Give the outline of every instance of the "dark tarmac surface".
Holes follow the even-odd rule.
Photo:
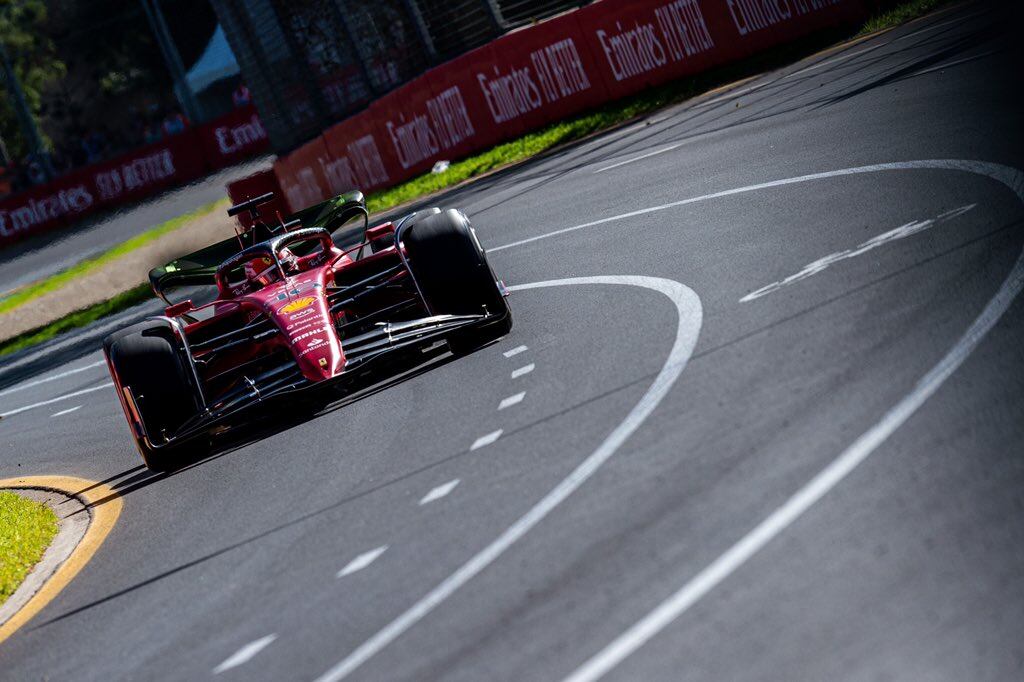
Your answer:
[[[574,278],[605,278],[598,282],[515,290],[512,335],[461,360],[436,359],[428,370],[315,419],[276,422],[246,443],[166,477],[142,470],[98,351],[79,356],[0,391],[0,476],[57,473],[107,481],[125,497],[121,518],[102,548],[71,585],[0,649],[3,679],[233,679],[486,680],[596,680],[586,661],[603,653],[608,680],[1023,679],[1024,660],[1024,303],[1014,297],[1023,283],[1024,158],[1019,55],[997,29],[1006,23],[988,4],[968,4],[751,81],[733,92],[700,99],[457,192],[445,202],[466,209],[500,276],[511,285]],[[741,543],[796,495],[818,492],[806,509],[777,523],[767,541],[744,555]],[[857,452],[863,456],[826,489],[814,481],[831,464]],[[692,579],[724,561],[729,571],[697,586]],[[688,586],[695,597],[683,608],[673,596]],[[474,442],[501,429],[497,441],[472,449]],[[669,617],[643,620],[663,604]],[[743,297],[791,277],[757,298]],[[651,627],[621,638],[638,621]]]

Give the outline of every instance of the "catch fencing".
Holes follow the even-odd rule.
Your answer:
[[[257,189],[279,191],[286,209],[297,210],[354,188],[368,192],[390,187],[430,170],[437,160],[455,160],[603,103],[740,59],[823,29],[862,20],[876,0],[602,0],[500,36],[434,68],[373,101],[368,108],[336,124],[276,161],[272,171],[228,189],[234,199]]]
[[[290,150],[313,137],[331,124],[365,108],[372,101],[402,86],[436,65],[484,45],[508,31],[582,5],[590,0],[211,0],[241,68],[242,75],[252,93],[276,151]]]

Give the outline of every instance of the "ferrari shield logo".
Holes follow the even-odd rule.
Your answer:
[[[328,363],[327,358],[321,358],[319,360],[319,364],[322,368],[323,367],[327,366]]]
[[[279,310],[280,313],[292,313],[303,309],[313,304],[317,300],[313,297],[304,297],[293,301],[283,306]]]

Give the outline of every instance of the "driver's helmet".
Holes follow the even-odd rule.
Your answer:
[[[272,269],[273,262],[268,256],[261,256],[244,262],[244,273],[247,280],[253,282],[263,285],[269,284],[269,281],[272,277]]]

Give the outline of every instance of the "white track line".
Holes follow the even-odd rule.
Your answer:
[[[24,412],[29,410],[48,405],[68,399],[100,390],[113,386],[113,382],[107,382],[97,386],[63,395],[44,401],[25,406],[6,412],[0,414],[0,419]]]
[[[85,366],[70,370],[65,371],[48,377],[20,384],[0,392],[0,397],[42,384],[54,381],[62,378],[89,370],[106,364],[106,360],[101,360]]]
[[[51,415],[51,418],[63,416],[74,412],[81,409],[82,405],[77,405],[77,406],[56,412]]]
[[[510,396],[502,400],[501,401],[498,408],[499,411],[515,405],[521,402],[525,396],[525,392],[520,392],[520,393]]]
[[[679,330],[669,358],[652,385],[626,418],[587,459],[521,518],[494,541],[397,618],[379,631],[320,677],[316,682],[335,682],[346,677],[404,633],[500,556],[586,481],[643,422],[662,400],[685,367],[696,341],[702,315],[699,297],[688,288],[677,282],[655,278],[606,276],[542,282],[510,287],[511,291],[571,284],[633,284],[655,288],[671,297],[680,313]],[[872,172],[913,169],[939,169],[963,171],[987,176],[1006,185],[1024,201],[1024,174],[1010,167],[992,163],[957,160],[929,160],[881,164],[808,175],[730,190],[621,215],[507,244],[489,251],[505,249],[590,226],[718,197],[808,181]],[[673,294],[651,285],[657,282],[669,287]]]
[[[337,572],[336,577],[340,578],[362,570],[370,565],[386,551],[389,547],[387,544],[364,553],[358,556],[347,564],[344,568]]]
[[[436,487],[431,490],[419,501],[419,505],[423,505],[428,504],[444,497],[451,493],[454,488],[460,483],[460,479],[454,479],[446,483]]]
[[[515,370],[511,373],[511,378],[515,379],[530,373],[535,369],[535,363],[531,363],[527,365],[519,368]]]
[[[681,146],[684,143],[680,142],[666,147],[619,162],[609,165],[593,171],[595,174],[604,172],[610,170],[638,161],[673,150]]]
[[[504,431],[499,429],[476,439],[470,447],[470,451],[472,451],[491,444],[498,440]]]
[[[885,171],[920,169],[956,170],[997,178],[990,172],[1008,173],[1020,175],[1018,171],[1006,166],[978,161],[956,160],[924,160],[920,161],[897,162],[880,164],[836,170],[755,184],[671,202],[664,204],[620,214],[549,232],[488,249],[489,253],[495,252],[531,243],[583,229],[636,217],[709,200],[811,181],[830,179],[846,176]]]
[[[243,664],[249,661],[261,651],[272,643],[277,638],[277,634],[271,634],[245,645],[230,657],[213,669],[213,674],[219,674],[225,671]]]
[[[664,294],[672,300],[678,312],[676,335],[670,352],[653,383],[624,419],[605,439],[593,453],[586,458],[563,480],[502,534],[406,611],[317,679],[317,682],[336,682],[346,677],[404,633],[499,557],[540,522],[597,472],[600,468],[643,423],[667,394],[685,367],[696,343],[701,325],[702,310],[699,298],[691,289],[675,281],[651,277],[627,276],[597,276],[547,281],[509,287],[514,291],[572,285],[622,285],[642,287]]]
[[[591,682],[601,678],[695,604],[781,533],[837,485],[916,412],[962,364],[1003,315],[1024,288],[1024,253],[1022,253],[999,290],[956,344],[915,386],[913,390],[811,480],[736,543],[643,618],[623,633],[566,678],[564,682]],[[1012,168],[978,162],[979,172],[1006,185],[1024,202],[1024,174]]]
[[[528,347],[524,345],[520,345],[510,350],[504,352],[503,355],[506,358],[510,358],[528,350]]]

